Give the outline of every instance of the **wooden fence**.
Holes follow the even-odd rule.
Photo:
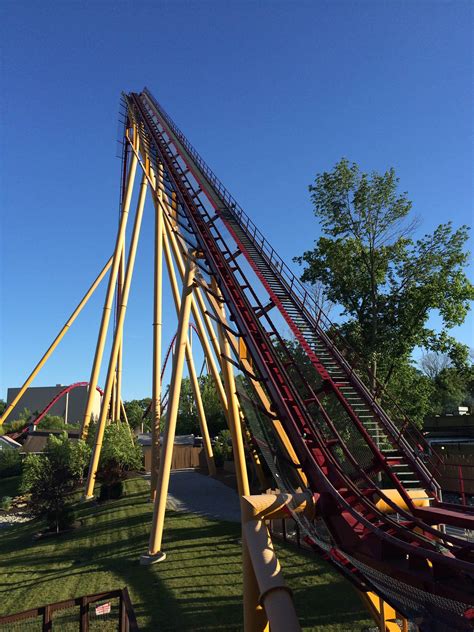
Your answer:
[[[137,621],[127,588],[121,589],[70,599],[21,612],[0,617],[0,632],[4,630],[20,630],[31,628],[45,632],[72,630],[78,630],[82,632],[90,632],[91,628],[98,629],[113,629],[122,632],[139,632]],[[113,608],[112,601],[116,601]]]

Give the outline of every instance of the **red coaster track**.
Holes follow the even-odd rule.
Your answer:
[[[77,388],[82,387],[86,387],[90,384],[87,382],[77,382],[63,388],[47,405],[36,417],[31,423],[36,427],[41,421],[44,417],[59,400],[68,393]],[[28,429],[31,424],[29,424],[19,432],[12,435],[12,438],[17,438],[21,436],[28,431]],[[97,386],[96,389],[102,397],[103,393],[103,390]]]
[[[408,619],[416,620],[421,630],[472,630],[474,595],[474,546],[461,538],[452,536],[432,525],[443,525],[474,530],[474,515],[469,508],[443,505],[435,474],[439,462],[422,437],[403,414],[397,423],[380,405],[358,373],[355,356],[334,333],[336,329],[224,187],[146,88],[142,93],[125,95],[129,121],[136,124],[145,150],[153,165],[164,164],[166,193],[177,195],[177,225],[186,243],[202,252],[201,276],[215,279],[225,300],[236,335],[242,338],[251,358],[255,376],[271,399],[273,412],[283,424],[316,501],[317,517],[313,523],[304,525],[309,543],[362,589],[374,590]],[[408,493],[409,488],[424,489],[432,500],[430,508],[416,508]],[[297,341],[298,352],[280,335],[282,320],[289,326]],[[383,492],[388,486],[398,491],[408,510],[401,509]],[[381,498],[392,508],[393,514],[382,513],[376,504]],[[272,420],[270,414],[265,421],[270,428]]]

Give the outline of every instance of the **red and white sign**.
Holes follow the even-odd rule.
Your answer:
[[[111,610],[111,604],[112,603],[108,602],[107,603],[100,605],[95,608],[95,612],[97,616],[108,614],[110,614]]]

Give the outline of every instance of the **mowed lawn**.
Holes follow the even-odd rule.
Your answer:
[[[81,504],[78,508],[78,516],[83,522],[83,526],[74,531],[56,538],[33,541],[32,536],[41,526],[37,521],[0,531],[0,613],[6,614],[81,595],[128,586],[141,630],[156,631],[186,630],[195,631],[242,631],[242,592],[239,536],[240,525],[182,513],[168,512],[163,547],[169,558],[163,563],[147,567],[139,566],[139,557],[146,549],[152,509],[148,499],[148,483],[140,478],[126,482],[126,497],[100,506]],[[278,552],[288,585],[293,589],[297,610],[303,629],[324,632],[359,631],[372,624],[351,586],[312,556],[279,544]]]

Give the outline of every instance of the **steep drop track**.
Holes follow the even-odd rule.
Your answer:
[[[317,518],[303,524],[308,541],[361,589],[374,590],[406,617],[417,622],[421,630],[471,630],[474,604],[474,546],[433,527],[438,524],[474,529],[474,515],[466,508],[443,505],[434,475],[436,460],[421,436],[402,414],[397,423],[381,408],[354,367],[354,354],[336,339],[335,328],[194,149],[147,89],[124,96],[129,124],[133,122],[139,130],[142,148],[156,169],[159,162],[164,166],[165,193],[177,200],[176,228],[189,245],[202,253],[200,271],[204,286],[214,277],[226,303],[236,335],[242,339],[250,357],[255,379],[261,384],[272,403],[272,415],[259,412],[260,422],[271,431],[273,415],[281,421],[316,501]],[[417,510],[407,492],[409,488],[424,489],[431,499],[431,507]],[[386,488],[396,489],[409,510],[400,510],[384,492]],[[293,333],[297,343],[288,343],[280,334],[282,317]],[[375,504],[381,499],[394,509],[391,515],[383,514]],[[289,465],[288,486],[297,488],[297,477]]]

